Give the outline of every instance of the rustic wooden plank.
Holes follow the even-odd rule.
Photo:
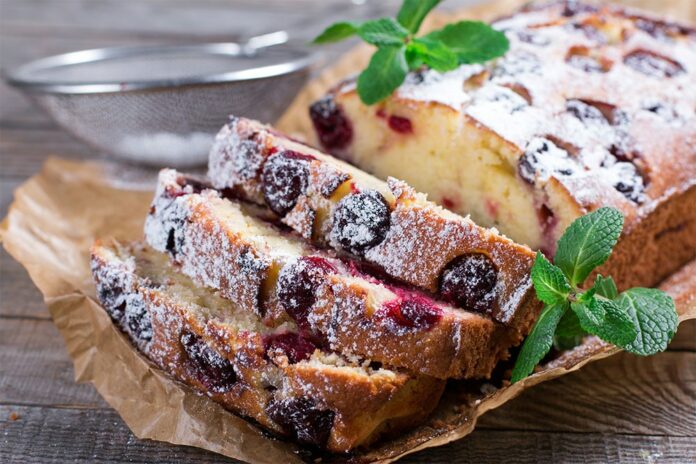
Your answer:
[[[673,437],[593,433],[583,434],[548,432],[533,432],[478,430],[461,440],[434,450],[426,450],[400,461],[406,463],[448,464],[453,462],[470,463],[517,463],[521,464],[560,463],[572,464],[577,463],[602,463],[641,464],[652,463],[687,464],[696,462],[696,439],[692,437]]]
[[[669,349],[674,350],[696,351],[696,320],[691,320],[680,324],[676,335],[670,344]]]
[[[27,273],[5,250],[0,248],[0,317],[49,319],[49,313],[43,302],[43,298],[38,290],[31,281]]]
[[[537,431],[598,432],[610,433],[659,434],[677,436],[692,436],[696,426],[694,407],[696,403],[696,352],[665,352],[649,358],[643,358],[625,353],[591,364],[578,371],[553,381],[537,385],[503,407],[483,416],[479,424],[480,428]]]
[[[2,163],[2,178],[26,178],[38,172],[46,158],[50,155],[55,155],[72,159],[83,159],[98,156],[98,152],[83,142],[75,138],[61,129],[56,127],[47,129],[5,128],[0,128],[0,159]]]
[[[171,445],[145,440],[135,439],[117,415],[112,410],[86,410],[0,406],[0,427],[3,431],[3,441],[10,446],[0,447],[0,461],[8,464],[34,462],[49,463],[76,462],[80,463],[153,462],[192,462],[196,463],[235,462],[198,449]],[[610,435],[595,433],[589,434],[478,430],[464,439],[437,449],[426,450],[406,458],[401,462],[410,463],[422,462],[435,463],[468,462],[483,463],[498,463],[502,462],[533,463],[556,462],[573,463],[596,462],[637,463],[653,462],[682,464],[693,462],[696,440],[692,437],[670,437],[620,434]],[[13,412],[19,417],[15,420],[8,419]]]
[[[0,439],[0,461],[7,464],[32,463],[54,463],[75,462],[80,463],[167,462],[214,463],[229,463],[234,461],[200,449],[181,446],[173,446],[166,443],[136,439],[114,411],[106,409],[73,409],[7,406],[0,406],[0,429],[3,435]]]
[[[50,320],[36,320],[0,318],[0,403],[5,404],[78,405],[82,407],[108,407],[91,385],[74,383],[72,364],[67,354],[63,341],[56,328]]]

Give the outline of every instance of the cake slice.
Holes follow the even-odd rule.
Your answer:
[[[481,314],[456,308],[427,294],[380,277],[362,263],[338,257],[334,254],[313,248],[300,237],[284,231],[252,214],[244,205],[221,197],[218,191],[206,189],[198,182],[171,170],[163,170],[160,175],[160,184],[146,223],[146,239],[155,249],[168,252],[184,273],[199,283],[217,290],[225,297],[263,318],[269,327],[292,321],[308,336],[338,351],[439,378],[487,378],[499,360],[507,357],[509,348],[519,343],[523,337],[520,329],[507,327]]]
[[[271,329],[262,324],[258,317],[211,291],[200,288],[170,265],[167,256],[138,243],[125,245],[111,241],[95,244],[92,250],[92,270],[97,286],[97,295],[103,307],[113,320],[151,361],[174,377],[236,413],[251,419],[271,431],[302,443],[341,453],[369,443],[382,434],[419,424],[437,404],[444,387],[443,381],[376,366],[368,361],[345,357],[324,350],[300,334],[291,322]]]
[[[428,201],[406,184],[391,178],[385,183],[347,164],[291,139],[256,121],[233,117],[218,135],[210,155],[209,176],[214,186],[227,195],[265,206],[276,219],[317,244],[360,259],[396,280],[418,287],[462,308],[487,314],[500,322],[526,331],[535,311],[528,295],[533,291],[529,274],[535,255],[529,248],[515,243],[493,230],[480,227],[468,218],[460,217]]]
[[[404,84],[382,103],[368,107],[360,101],[353,78],[340,84],[309,108],[315,132],[311,137],[320,147],[380,178],[399,177],[455,213],[470,214],[477,223],[497,228],[514,240],[553,255],[558,238],[573,220],[604,205],[620,209],[626,217],[624,234],[601,273],[613,275],[620,287],[653,286],[696,256],[696,124],[696,29],[617,7],[559,1],[529,7],[493,24],[506,33],[511,45],[505,57],[485,65],[465,65],[447,74],[425,69],[410,72]]]

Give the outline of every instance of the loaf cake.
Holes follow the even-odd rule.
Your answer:
[[[486,65],[465,65],[447,74],[425,69],[410,72],[404,84],[385,101],[368,107],[359,100],[354,78],[341,83],[310,107],[316,145],[380,178],[399,177],[455,213],[470,214],[478,224],[497,227],[510,238],[552,256],[559,236],[574,219],[604,205],[621,209],[626,219],[623,235],[610,260],[598,271],[613,275],[620,287],[652,286],[696,256],[696,29],[626,9],[559,0],[540,6],[532,5],[493,24],[506,33],[511,45],[507,55]]]
[[[369,443],[384,433],[390,433],[423,420],[436,405],[444,388],[444,381],[388,369],[371,362],[322,350],[311,340],[302,336],[291,322],[271,329],[262,324],[258,317],[215,293],[197,286],[188,278],[172,267],[167,256],[139,243],[124,245],[114,241],[95,244],[92,251],[92,267],[100,303],[113,320],[151,361],[177,379],[236,413],[251,419],[278,435],[290,437],[302,444],[343,452]]]
[[[274,218],[316,244],[364,261],[395,280],[418,287],[460,307],[486,314],[504,324],[517,327],[524,333],[536,313],[530,297],[532,290],[529,272],[535,256],[528,247],[516,244],[493,230],[480,227],[468,218],[460,217],[428,201],[405,183],[392,178],[385,183],[347,164],[291,139],[258,122],[242,118],[233,118],[217,135],[209,160],[209,176],[214,187],[230,196],[265,206]]]
[[[518,327],[512,329],[481,314],[454,307],[427,294],[394,282],[356,261],[338,257],[333,253],[312,247],[300,237],[284,231],[255,215],[242,204],[222,197],[217,190],[207,189],[198,182],[172,170],[163,170],[155,199],[146,222],[146,239],[154,249],[168,253],[184,272],[198,283],[219,291],[221,295],[256,313],[269,327],[292,321],[310,337],[328,345],[332,349],[439,378],[475,378],[488,377],[499,360],[507,357],[509,348],[520,343],[523,336]]]

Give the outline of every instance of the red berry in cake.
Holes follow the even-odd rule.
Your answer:
[[[566,111],[567,111],[578,119],[583,122],[606,124],[608,120],[600,110],[594,106],[587,103],[581,100],[571,99],[566,102]]]
[[[278,424],[293,438],[302,444],[324,447],[329,438],[335,415],[333,411],[320,409],[313,400],[305,397],[298,398],[288,398],[280,400],[276,399],[270,401],[266,407],[266,412],[271,419]]]
[[[567,151],[560,148],[550,140],[543,138],[535,138],[529,142],[524,152],[520,157],[518,161],[518,173],[521,178],[531,185],[535,184],[537,177],[542,178],[546,178],[552,174],[564,176],[572,175],[575,170],[573,166],[573,162]]]
[[[271,359],[275,353],[280,353],[288,357],[288,362],[292,364],[297,363],[304,360],[309,359],[316,349],[316,345],[311,341],[299,334],[291,332],[286,332],[282,333],[269,335],[265,339],[265,351]]]
[[[635,50],[624,57],[623,61],[625,65],[643,74],[658,78],[670,78],[675,76],[684,72],[683,66],[676,61],[647,50]]]
[[[443,314],[441,308],[437,307],[432,301],[417,295],[411,295],[388,302],[384,306],[389,323],[396,328],[403,328],[421,330],[429,330],[439,322]]]
[[[181,334],[180,341],[183,349],[192,365],[198,379],[206,388],[216,393],[223,393],[231,390],[236,380],[236,375],[233,365],[226,359],[213,350],[198,336],[187,331]]]
[[[520,41],[530,44],[542,47],[550,44],[551,40],[547,37],[541,35],[531,30],[521,30],[517,32],[517,36]]]
[[[289,212],[295,205],[298,199],[306,190],[309,176],[309,162],[313,157],[292,151],[284,151],[271,156],[264,165],[262,175],[264,200],[271,210],[281,216]]]
[[[347,147],[351,141],[353,134],[352,125],[332,96],[328,95],[319,100],[310,106],[310,117],[321,142],[322,146],[329,150],[341,149]]]
[[[375,246],[384,240],[390,225],[390,210],[387,202],[379,192],[372,190],[368,190],[348,195],[339,202],[333,216],[333,225],[331,233],[331,239],[338,244],[341,248],[354,254],[361,255],[368,249]]]
[[[497,282],[497,271],[489,256],[478,254],[467,254],[456,258],[447,265],[440,278],[440,293],[443,298],[464,308],[483,312],[489,310],[494,296],[494,292]]]
[[[126,300],[119,282],[113,281],[109,281],[103,278],[97,282],[97,296],[102,306],[114,322],[120,322],[125,314],[126,304]]]
[[[335,270],[332,264],[323,258],[310,256],[301,258],[294,262],[285,266],[279,275],[277,291],[280,302],[286,312],[293,318],[300,328],[306,331],[310,328],[307,318],[310,308],[315,304],[317,290],[324,280],[325,275]]]
[[[399,116],[393,115],[388,118],[388,124],[391,129],[396,132],[403,134],[413,133],[413,127],[410,119]]]
[[[606,72],[605,68],[600,61],[595,58],[590,56],[580,55],[571,55],[565,60],[568,64],[585,72],[592,73],[597,73]]]
[[[619,192],[632,202],[641,203],[645,201],[644,189],[645,191],[644,181],[634,164],[630,162],[618,162],[608,167],[609,177],[614,180],[613,187]]]
[[[591,4],[575,0],[566,0],[564,3],[564,7],[562,12],[562,16],[567,17],[572,17],[581,13],[592,13],[597,11],[597,7]]]
[[[518,77],[525,74],[541,74],[541,64],[538,56],[533,53],[522,50],[518,50],[507,54],[502,58],[496,62],[493,71],[493,77]]]
[[[125,308],[125,322],[132,337],[139,341],[145,342],[152,340],[153,331],[151,318],[150,314],[147,310],[144,301],[140,298],[130,298]]]

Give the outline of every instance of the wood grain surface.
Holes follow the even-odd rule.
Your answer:
[[[682,326],[667,352],[651,358],[640,358],[623,353],[561,378],[538,386],[505,406],[484,416],[475,432],[462,441],[407,457],[406,462],[431,463],[565,462],[696,463],[696,320]],[[24,270],[0,249],[0,463],[105,462],[182,462],[201,463],[232,461],[202,450],[136,439],[90,385],[75,384],[70,359],[39,295]],[[369,1],[357,6],[341,0],[137,0],[0,0],[0,67],[5,71],[27,60],[55,53],[102,46],[143,43],[233,40],[284,27],[295,41],[306,41],[332,20],[378,16],[393,12],[400,1]],[[95,155],[93,150],[64,132],[21,95],[0,82],[0,215],[5,216],[14,188],[37,171],[49,153],[80,160]],[[328,48],[326,60],[346,48],[340,45]],[[446,6],[459,7],[472,0],[447,0]]]

